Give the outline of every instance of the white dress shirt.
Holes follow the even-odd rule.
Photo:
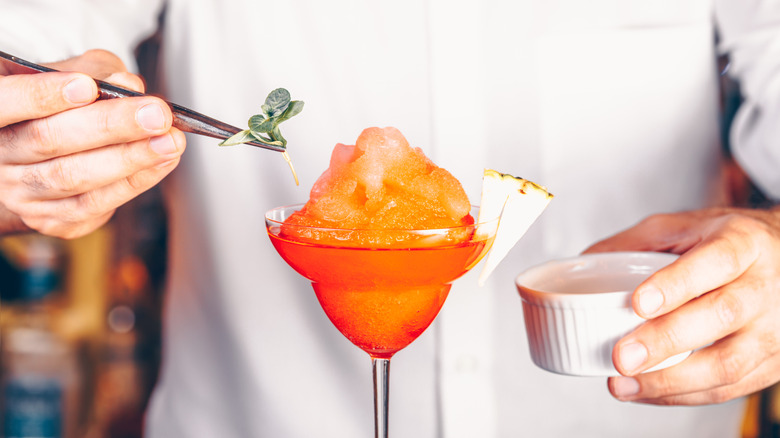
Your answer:
[[[551,258],[574,255],[596,240],[630,226],[649,214],[699,208],[719,202],[718,88],[714,34],[719,25],[723,47],[733,51],[732,72],[745,82],[746,101],[737,118],[733,137],[738,159],[767,193],[780,198],[778,124],[766,120],[779,110],[780,3],[754,0],[537,0],[497,1],[399,0],[392,2],[334,1],[168,0],[161,67],[166,98],[242,127],[258,111],[268,90],[282,86],[307,105],[304,112],[283,126],[302,185],[296,188],[281,155],[248,147],[219,148],[213,139],[191,136],[180,167],[164,182],[170,215],[170,269],[164,316],[164,361],[147,420],[148,437],[367,437],[373,428],[370,360],[330,325],[308,283],[278,258],[265,233],[263,215],[271,207],[305,201],[336,143],[353,143],[363,127],[396,126],[418,147],[461,180],[473,203],[478,203],[484,166],[522,176],[546,185],[557,197],[482,289],[476,285],[477,271],[457,281],[437,321],[415,342],[392,358],[390,430],[394,437],[737,437],[743,411],[742,400],[705,407],[660,407],[618,402],[609,395],[604,378],[559,377],[531,364],[514,277],[524,268]],[[124,1],[101,7],[99,1],[0,2],[0,49],[36,60],[58,59],[96,46],[112,50],[129,60],[131,46],[152,29],[160,1]]]

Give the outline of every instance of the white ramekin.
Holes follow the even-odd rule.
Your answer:
[[[521,295],[527,335],[532,359],[537,366],[554,373],[583,376],[610,376],[618,374],[612,362],[612,351],[616,342],[645,321],[635,314],[631,306],[631,296],[635,288],[654,272],[674,261],[678,257],[672,254],[648,252],[612,252],[592,254],[547,262],[528,269],[516,278],[516,285]],[[683,360],[691,352],[687,352],[670,358],[652,369],[658,369],[673,365]]]

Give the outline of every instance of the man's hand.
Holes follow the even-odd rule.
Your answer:
[[[613,351],[613,362],[622,376],[609,378],[609,391],[619,400],[668,405],[696,405],[722,402],[760,390],[780,381],[780,209],[771,210],[719,209],[653,216],[634,227],[594,245],[587,252],[624,250],[665,251],[682,254],[677,261],[653,275],[637,288],[632,297],[633,310],[648,321],[618,342]],[[696,349],[684,362],[667,369],[639,374],[674,354]]]
[[[127,72],[121,61],[109,52],[97,50],[50,66],[64,72],[13,75],[0,65],[0,144],[0,234],[28,229],[63,238],[74,238],[87,234],[107,222],[116,208],[155,185],[176,167],[186,144],[183,133],[172,127],[172,115],[169,108],[162,100],[150,96],[97,101],[97,87],[92,77],[142,92],[144,87],[140,78]]]

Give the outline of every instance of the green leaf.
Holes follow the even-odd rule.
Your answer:
[[[254,126],[257,126],[267,119],[267,117],[263,114],[259,114],[251,116],[248,122],[249,129],[253,129]]]
[[[250,129],[253,133],[266,133],[270,132],[277,124],[274,119],[266,119],[258,115],[251,118],[249,123]]]
[[[301,101],[292,101],[284,112],[279,116],[277,120],[277,124],[289,119],[300,113],[303,109],[305,103]]]
[[[263,107],[263,111],[267,114],[269,118],[274,117],[284,112],[287,108],[291,100],[289,92],[283,88],[277,88],[269,93],[264,103],[270,108],[267,110]]]
[[[244,130],[239,132],[227,139],[222,141],[217,145],[222,146],[231,146],[241,144],[246,142],[255,140],[255,138],[252,134],[250,130]]]

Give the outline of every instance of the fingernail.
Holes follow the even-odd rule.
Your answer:
[[[639,392],[640,388],[638,381],[635,378],[622,376],[613,377],[612,383],[612,387],[613,393],[616,397],[620,398],[629,397],[635,395]]]
[[[641,312],[646,316],[651,316],[660,309],[664,301],[664,297],[660,290],[652,286],[640,290],[638,293],[638,302]]]
[[[640,343],[636,342],[632,342],[621,347],[619,355],[620,364],[626,372],[631,372],[639,368],[647,360],[648,354],[646,347]]]
[[[63,91],[64,96],[70,103],[79,104],[87,103],[93,100],[94,96],[94,81],[86,77],[80,76],[70,81],[64,86]]]
[[[137,111],[136,118],[139,124],[145,129],[152,131],[162,129],[165,125],[165,116],[161,108],[158,104],[154,103],[152,104],[148,104],[142,107]]]
[[[149,140],[150,147],[153,151],[162,156],[171,155],[177,153],[178,151],[177,147],[171,135],[169,134],[164,134],[164,135],[153,137]]]

